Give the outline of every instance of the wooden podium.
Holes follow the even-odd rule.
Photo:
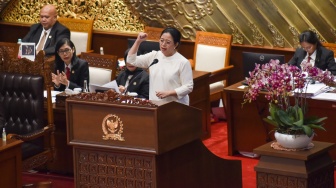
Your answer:
[[[228,160],[222,159],[212,154],[203,144],[201,140],[202,126],[202,119],[201,110],[175,102],[163,103],[132,104],[83,99],[88,97],[72,97],[66,100],[67,134],[68,144],[73,145],[74,163],[74,175],[76,187],[156,187],[160,188],[183,187],[217,187],[221,185],[228,187],[242,187],[242,178],[241,161]]]

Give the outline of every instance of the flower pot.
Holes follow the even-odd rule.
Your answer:
[[[300,135],[292,135],[275,132],[275,138],[280,145],[286,148],[297,149],[304,148],[308,146],[311,142],[313,138],[314,134],[310,137],[304,134]]]

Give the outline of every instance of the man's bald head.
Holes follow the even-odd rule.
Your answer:
[[[57,14],[56,7],[54,5],[48,4],[43,7],[40,12],[40,22],[45,30],[47,30],[49,29],[56,23],[57,19]]]

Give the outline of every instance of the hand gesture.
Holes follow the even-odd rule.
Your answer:
[[[137,40],[141,42],[146,41],[146,40],[148,36],[148,34],[143,32],[140,32],[138,35]]]

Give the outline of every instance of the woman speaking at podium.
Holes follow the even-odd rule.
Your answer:
[[[136,40],[133,45],[129,50],[126,63],[128,63],[140,68],[149,69],[150,84],[149,89],[149,100],[160,100],[169,102],[170,101],[176,101],[184,104],[189,105],[189,98],[188,94],[193,91],[193,79],[191,66],[188,60],[177,51],[180,44],[181,34],[176,28],[168,27],[163,30],[160,36],[159,44],[160,46],[160,51],[154,51],[141,55],[137,55],[140,44],[147,39],[147,33],[140,32],[138,35]]]

